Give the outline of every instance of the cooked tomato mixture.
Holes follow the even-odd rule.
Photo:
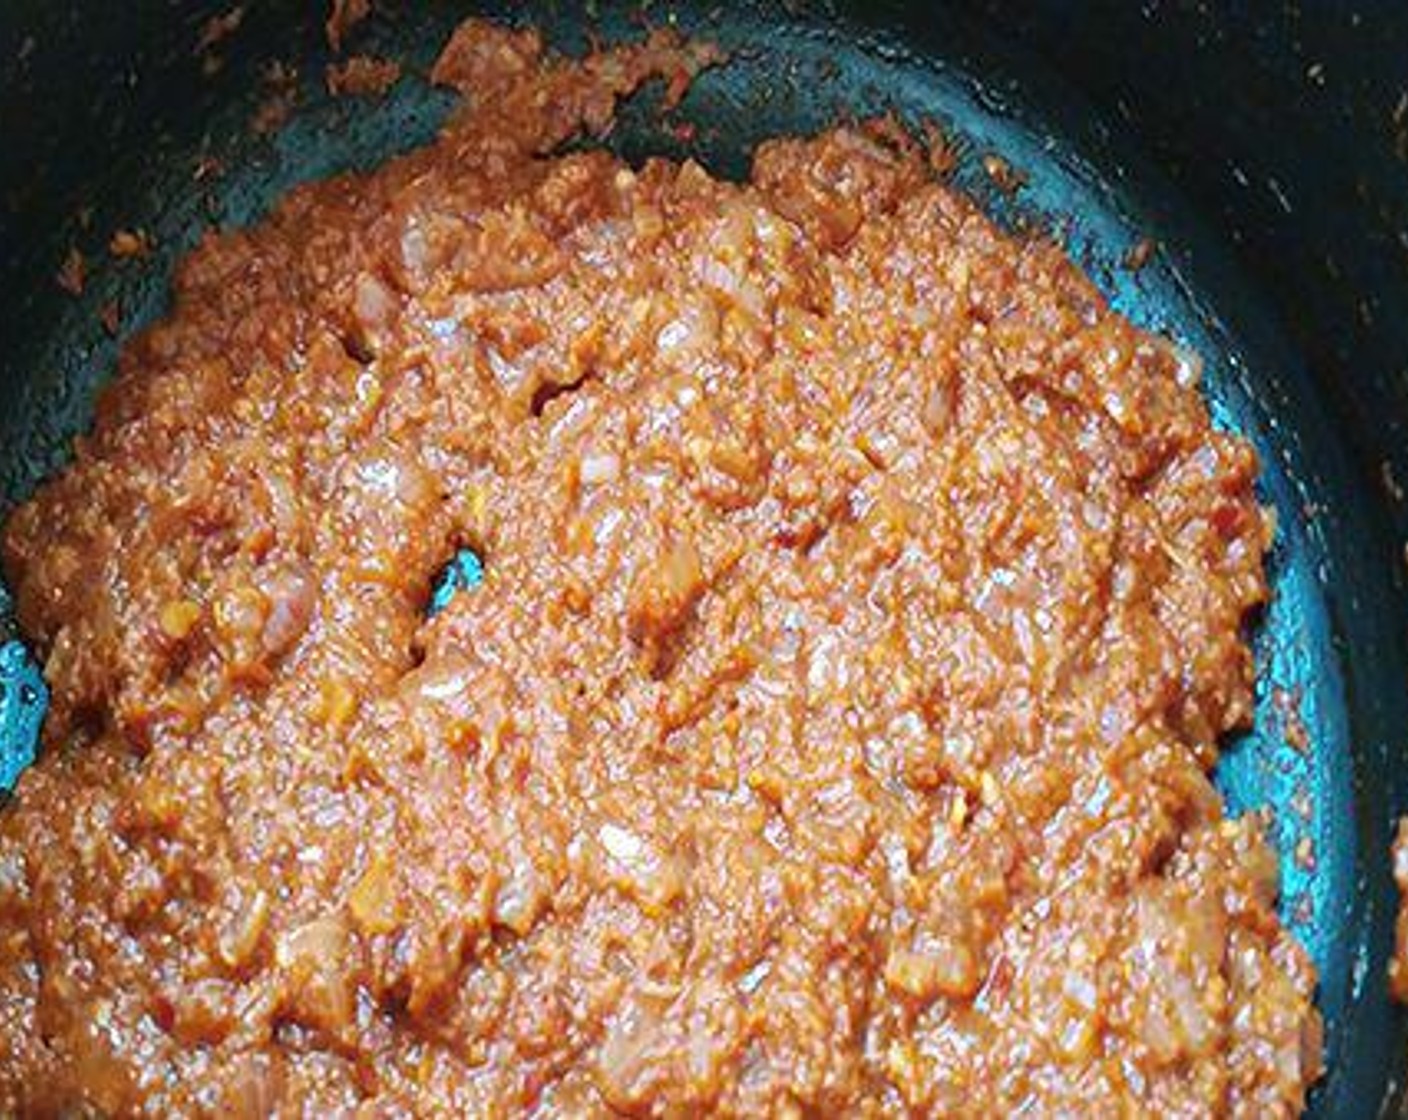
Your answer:
[[[1276,862],[1253,819],[1228,820],[1209,776],[1222,734],[1251,718],[1253,673],[1243,622],[1267,594],[1262,565],[1272,522],[1256,501],[1254,451],[1210,424],[1191,357],[1113,313],[1089,280],[1050,242],[1008,236],[934,176],[927,153],[890,121],[761,145],[748,183],[720,182],[693,162],[628,165],[566,140],[608,128],[615,98],[658,76],[676,98],[716,52],[663,35],[575,60],[546,57],[537,35],[471,21],[454,34],[433,74],[467,96],[437,142],[366,174],[300,187],[254,228],[209,236],[176,270],[172,313],[130,343],[71,466],[10,517],[4,565],[53,692],[44,755],[0,817],[0,1108],[7,1112],[383,1115],[1284,1115],[1298,1113],[1321,1061],[1312,964],[1275,916]],[[436,575],[464,547],[484,559],[485,581],[426,617]]]

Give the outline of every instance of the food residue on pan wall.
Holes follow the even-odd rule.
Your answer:
[[[1308,753],[1310,746],[1310,737],[1301,711],[1302,695],[1299,687],[1290,689],[1277,685],[1272,690],[1272,706],[1280,719],[1282,736],[1285,742],[1301,754]]]
[[[226,13],[214,15],[203,25],[194,49],[196,54],[202,54],[208,52],[235,33],[242,24],[245,14],[244,5],[231,8]]]
[[[1026,174],[1013,166],[1006,158],[990,152],[982,158],[982,165],[987,176],[1000,190],[1009,195],[1014,195],[1024,186],[1027,180]]]
[[[56,281],[63,290],[76,297],[82,295],[86,281],[87,270],[84,255],[75,247],[70,247],[55,277]]]
[[[118,259],[146,258],[151,252],[151,243],[148,235],[144,230],[123,228],[115,231],[110,238],[108,249],[111,256]]]
[[[115,338],[119,333],[121,325],[121,308],[118,300],[106,300],[99,308],[99,321],[106,334]]]
[[[224,61],[216,48],[237,31],[243,21],[246,9],[239,5],[225,13],[212,16],[202,27],[193,52],[199,60],[203,76],[212,77],[222,69]]]
[[[1408,1004],[1408,816],[1399,819],[1391,851],[1393,877],[1400,896],[1395,926],[1395,949],[1389,965],[1388,975],[1391,994],[1401,1003]]]
[[[284,62],[276,60],[268,64],[263,71],[262,81],[267,93],[255,111],[250,123],[250,130],[257,135],[268,136],[280,130],[288,121],[297,102],[298,92],[298,70]]]
[[[370,14],[372,6],[371,0],[333,0],[325,25],[325,32],[330,49],[335,53],[341,53],[346,38],[353,28]]]
[[[382,96],[401,78],[401,65],[395,61],[364,55],[354,55],[339,63],[331,64],[326,68],[326,85],[329,93],[335,96]]]
[[[1405,491],[1397,477],[1392,461],[1385,459],[1380,462],[1380,477],[1386,495],[1396,503],[1403,503],[1405,499]]]
[[[1129,248],[1124,257],[1124,265],[1129,271],[1137,272],[1143,269],[1153,256],[1157,248],[1156,241],[1146,236],[1139,239]]]

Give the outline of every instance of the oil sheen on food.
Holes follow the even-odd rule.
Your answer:
[[[1254,670],[1243,627],[1268,593],[1261,564],[1273,530],[1253,491],[1258,463],[1246,442],[1212,428],[1188,357],[1113,313],[1088,279],[1049,242],[1009,237],[935,177],[923,150],[887,121],[762,145],[747,183],[720,182],[691,162],[625,166],[601,150],[560,147],[608,128],[616,97],[657,76],[675,98],[716,52],[660,34],[579,60],[547,58],[535,33],[470,22],[455,33],[433,75],[467,96],[438,142],[375,171],[298,188],[253,229],[209,235],[176,271],[171,315],[130,342],[70,467],[11,516],[3,563],[53,696],[42,755],[0,817],[0,1104],[6,1112],[550,1115],[1297,1114],[1321,1061],[1312,964],[1275,917],[1275,862],[1253,819],[1228,820],[1209,778],[1222,734],[1249,721]],[[462,547],[484,558],[484,581],[427,618],[432,585]]]

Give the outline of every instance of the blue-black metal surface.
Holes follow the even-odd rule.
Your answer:
[[[471,590],[483,583],[484,571],[480,557],[471,549],[460,549],[452,558],[433,585],[426,613],[433,616],[445,608],[456,594]]]
[[[1065,4],[969,5],[935,12],[922,5],[675,5],[582,7],[541,2],[500,13],[539,24],[564,49],[580,49],[588,21],[610,39],[666,20],[722,42],[732,62],[702,78],[676,114],[693,133],[664,130],[647,104],[629,107],[608,142],[627,157],[691,155],[721,174],[742,175],[757,141],[883,110],[939,122],[959,145],[958,180],[1004,222],[1059,238],[1128,316],[1200,352],[1215,421],[1252,439],[1263,457],[1262,497],[1277,508],[1280,528],[1270,563],[1275,596],[1255,629],[1260,682],[1254,729],[1230,745],[1216,775],[1232,812],[1267,811],[1283,872],[1282,915],[1317,960],[1331,1069],[1312,1101],[1317,1115],[1356,1116],[1400,1107],[1408,1040],[1382,985],[1394,904],[1386,857],[1391,819],[1408,808],[1408,611],[1402,582],[1408,412],[1408,98],[1396,100],[1394,82],[1408,82],[1408,18],[1386,10],[1313,17],[1269,6],[1260,14],[1100,3],[1073,14]],[[0,169],[3,320],[0,354],[0,495],[12,503],[63,460],[70,438],[90,420],[94,388],[111,372],[118,344],[99,323],[98,308],[118,300],[124,334],[162,312],[168,268],[207,226],[247,224],[293,183],[377,161],[431,137],[449,102],[418,77],[467,4],[384,5],[355,42],[408,61],[410,74],[382,101],[332,101],[322,89],[321,11],[289,3],[249,4],[242,26],[214,51],[222,66],[209,76],[191,49],[205,20],[224,5],[146,1],[124,5],[15,3],[0,19],[0,130],[9,151]],[[20,704],[19,667],[0,662],[0,783],[32,747],[38,706]],[[299,104],[287,126],[268,139],[250,132],[263,67],[276,59],[299,68]],[[139,268],[102,261],[105,239],[120,225],[151,231],[158,252]],[[96,263],[83,299],[66,297],[50,279],[71,244]],[[432,611],[483,575],[474,562],[453,564],[431,595]],[[1013,197],[993,188],[980,165],[998,153],[1027,177]],[[1160,246],[1140,270],[1123,263],[1144,237]],[[213,157],[224,172],[197,176]]]

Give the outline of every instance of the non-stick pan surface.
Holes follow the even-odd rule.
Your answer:
[[[538,25],[560,49],[582,50],[589,32],[615,39],[667,21],[724,45],[731,63],[704,76],[667,122],[647,95],[629,107],[606,142],[626,157],[692,156],[722,175],[745,175],[752,148],[769,135],[815,131],[839,119],[893,110],[909,123],[938,122],[961,155],[954,178],[1006,224],[1059,239],[1127,315],[1201,353],[1216,422],[1251,438],[1262,456],[1262,497],[1277,508],[1280,529],[1269,562],[1275,596],[1255,629],[1259,679],[1255,728],[1228,746],[1216,777],[1232,812],[1268,811],[1282,872],[1281,914],[1317,962],[1330,1070],[1312,1099],[1315,1114],[1347,1116],[1397,1108],[1408,1043],[1383,985],[1394,904],[1386,856],[1392,818],[1408,804],[1403,752],[1408,735],[1398,479],[1408,480],[1391,435],[1408,419],[1408,391],[1376,370],[1339,368],[1283,315],[1285,284],[1265,283],[1229,236],[1227,216],[1198,210],[1149,156],[1141,120],[1176,121],[1178,98],[1206,116],[1208,89],[1144,91],[1116,52],[1075,39],[1059,14],[1037,6],[1018,22],[999,13],[938,13],[897,5],[860,16],[825,7],[531,4],[495,14]],[[228,5],[146,3],[17,6],[0,20],[4,336],[0,354],[0,495],[6,508],[63,462],[72,437],[89,423],[95,387],[111,374],[122,338],[163,312],[170,266],[207,227],[250,223],[292,184],[381,160],[431,137],[450,100],[422,80],[435,51],[469,5],[385,5],[353,34],[352,47],[404,60],[408,74],[383,100],[329,98],[321,7],[250,1],[225,39],[198,50],[208,20]],[[1083,19],[1087,35],[1131,35],[1128,51],[1148,51],[1168,82],[1209,78],[1211,90],[1238,91],[1236,73],[1197,59],[1195,30],[1204,19],[1214,40],[1241,32],[1206,13],[1173,17],[1170,34],[1190,52],[1183,70],[1155,32],[1160,15],[1128,13]],[[0,715],[12,759],[29,749],[43,699],[42,685],[9,651],[0,655]],[[1296,246],[1297,165],[1266,183],[1252,153],[1229,169],[1281,213],[1275,231]],[[155,247],[149,259],[115,262],[105,248],[117,228],[144,229]],[[1345,222],[1338,294],[1360,282],[1364,230]],[[52,277],[72,247],[90,262],[83,295],[66,294]],[[296,91],[287,123],[267,135],[250,127],[261,106]],[[997,154],[1020,174],[1019,189],[998,187],[984,162]],[[1308,211],[1305,237],[1327,238],[1326,214]],[[1330,75],[1311,61],[1296,79],[1324,86]],[[1402,279],[1380,275],[1359,297],[1370,300]],[[1079,75],[1114,104],[1089,101],[1072,80]],[[1323,159],[1328,133],[1303,158]],[[1079,58],[1080,74],[1063,73],[1062,61]]]

